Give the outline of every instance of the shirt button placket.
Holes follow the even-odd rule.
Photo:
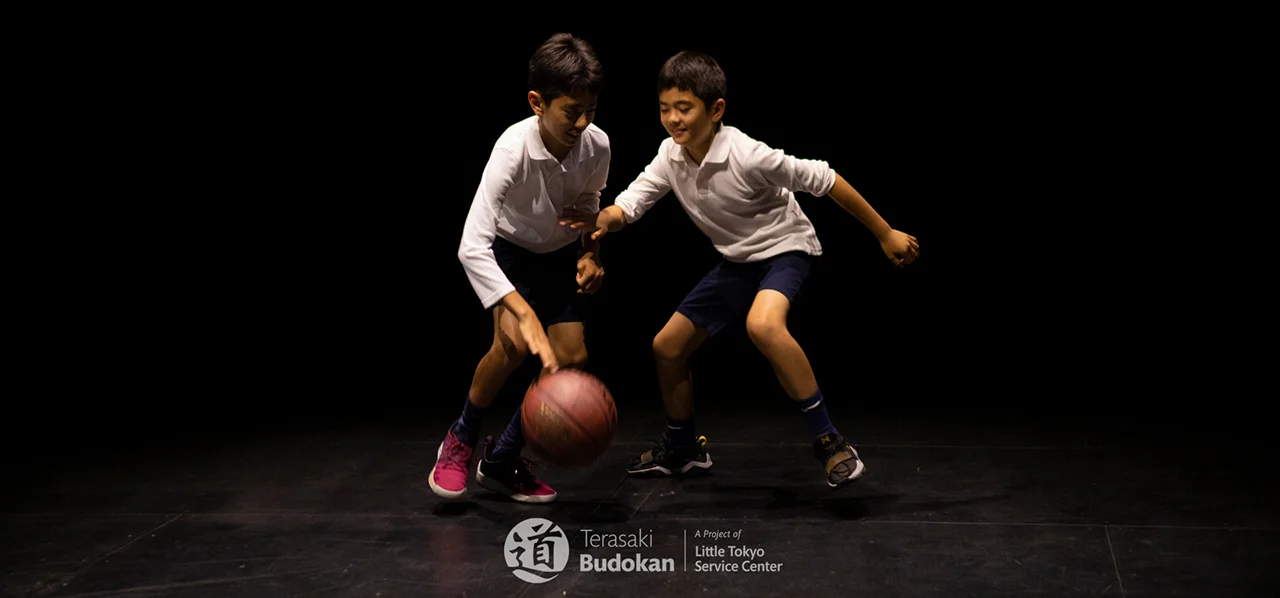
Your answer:
[[[549,171],[547,178],[547,190],[551,204],[558,209],[564,207],[557,204],[562,195],[564,166],[560,164],[555,164]]]

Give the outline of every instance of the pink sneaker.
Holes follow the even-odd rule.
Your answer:
[[[552,488],[533,476],[529,469],[531,464],[528,460],[518,457],[505,461],[489,461],[495,444],[491,435],[486,440],[486,449],[484,455],[477,464],[476,480],[483,487],[508,496],[517,501],[528,503],[548,503],[556,500],[557,494]]]
[[[469,464],[473,449],[462,442],[451,429],[447,436],[438,449],[437,454],[437,461],[429,476],[429,484],[434,493],[445,498],[457,498],[466,493]]]

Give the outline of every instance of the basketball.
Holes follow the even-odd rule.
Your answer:
[[[563,369],[536,380],[529,388],[521,406],[521,423],[526,444],[543,458],[555,464],[567,466],[583,466],[593,462],[604,453],[614,436],[617,425],[617,413],[612,395],[603,382],[591,374],[575,369]]]

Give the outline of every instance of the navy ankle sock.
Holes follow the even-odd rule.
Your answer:
[[[812,397],[797,402],[809,431],[811,437],[816,439],[826,434],[838,435],[838,431],[831,421],[824,403],[822,393],[820,389]]]
[[[496,444],[488,460],[495,462],[510,460],[519,455],[525,444],[522,430],[521,413],[518,408]]]
[[[481,426],[486,409],[475,406],[468,397],[464,405],[461,416],[455,423],[453,430],[458,437],[464,444],[473,447],[477,445]]]
[[[671,441],[674,446],[687,447],[695,444],[695,422],[693,416],[686,419],[676,419],[667,417],[667,433]]]

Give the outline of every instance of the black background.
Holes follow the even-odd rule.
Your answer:
[[[36,330],[14,365],[25,379],[8,402],[13,441],[34,426],[48,443],[125,443],[389,419],[400,421],[460,408],[477,361],[491,342],[492,327],[455,257],[462,226],[492,144],[505,128],[528,115],[526,67],[534,47],[557,30],[573,32],[595,45],[609,79],[594,123],[610,135],[613,157],[604,206],[635,178],[665,137],[656,108],[655,74],[669,55],[684,49],[707,51],[728,74],[726,123],[797,157],[826,160],[869,200],[890,225],[920,239],[923,259],[902,271],[891,266],[866,228],[828,198],[798,195],[826,250],[816,292],[793,314],[792,329],[811,359],[834,415],[1032,415],[1048,419],[1118,418],[1157,426],[1232,420],[1260,391],[1241,382],[1264,364],[1256,333],[1271,323],[1240,288],[1265,277],[1225,270],[1249,260],[1220,260],[1214,232],[1243,215],[1195,203],[1232,183],[1203,145],[1197,103],[1214,72],[1178,41],[1128,19],[935,13],[886,18],[849,11],[770,19],[773,5],[740,26],[702,9],[653,7],[608,21],[556,16],[557,7],[538,7],[533,16],[456,14],[236,16],[223,28],[176,20],[142,40],[121,36],[104,55],[78,54],[77,108],[60,123],[75,135],[46,139],[77,166],[55,169],[48,234],[18,261],[37,275],[17,291],[33,305],[20,322]],[[589,370],[604,378],[620,403],[659,409],[650,342],[681,299],[718,258],[670,194],[637,223],[605,239],[607,278],[588,328]],[[706,344],[693,359],[698,404],[751,405],[791,413],[772,370],[738,327]],[[535,371],[532,359],[500,400],[511,403]]]

